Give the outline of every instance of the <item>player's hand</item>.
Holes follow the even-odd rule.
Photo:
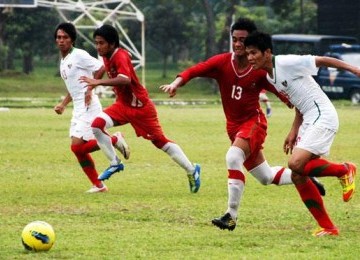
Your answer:
[[[88,86],[93,86],[93,87],[98,85],[98,81],[97,79],[89,78],[85,76],[81,76],[79,79],[80,82],[83,83],[87,83]]]
[[[177,86],[173,84],[165,84],[167,85],[163,85],[159,87],[160,89],[166,93],[169,93],[169,97],[173,97],[177,94],[176,93]]]
[[[297,136],[292,133],[289,133],[284,142],[283,146],[283,150],[285,154],[292,154],[293,149],[296,144],[296,138]]]
[[[66,107],[61,104],[59,104],[55,106],[54,109],[55,112],[60,115],[61,114],[64,112],[65,108]]]

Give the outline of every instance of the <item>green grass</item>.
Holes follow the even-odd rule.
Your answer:
[[[225,130],[223,113],[220,105],[208,106],[158,106],[159,116],[166,134],[180,145],[191,160],[202,164],[202,186],[198,194],[190,194],[185,173],[161,151],[154,148],[150,142],[136,137],[131,126],[121,127],[131,147],[131,158],[127,161],[125,171],[114,176],[107,183],[110,190],[107,194],[84,194],[91,185],[81,171],[69,149],[68,127],[71,114],[69,109],[63,116],[58,116],[50,109],[12,109],[8,112],[0,112],[0,169],[2,180],[0,202],[0,245],[1,259],[246,259],[357,259],[360,252],[357,244],[360,239],[359,227],[360,201],[358,196],[348,203],[342,202],[340,185],[336,179],[330,178],[321,179],[328,189],[324,200],[329,213],[342,232],[339,237],[313,238],[310,234],[316,224],[300,200],[293,186],[262,186],[248,175],[237,227],[233,232],[219,230],[210,224],[212,218],[224,213],[227,203],[227,173],[224,159],[229,143]],[[359,128],[360,108],[338,103],[337,107],[340,116],[341,128],[333,145],[330,159],[334,161],[353,161],[359,165],[360,150]],[[293,112],[274,102],[274,114],[269,120],[269,133],[266,143],[265,153],[270,164],[286,164],[287,156],[282,153],[282,143],[292,122]],[[57,238],[54,247],[47,253],[28,253],[22,248],[20,235],[24,225],[35,220],[45,220],[54,226]],[[107,166],[107,161],[100,151],[93,154],[99,172]]]

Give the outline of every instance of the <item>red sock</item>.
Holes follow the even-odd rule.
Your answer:
[[[326,228],[330,228],[330,229],[335,227],[327,213],[322,199],[320,194],[318,190],[311,180],[309,178],[305,183],[297,185],[295,185],[296,189],[297,189],[300,196],[305,205],[316,220],[318,223],[320,227]]]
[[[82,169],[89,179],[93,185],[100,186],[101,186],[102,182],[98,180],[98,174],[95,168],[95,165],[93,160],[89,153],[81,153],[84,149],[83,145],[84,146],[90,142],[88,142],[82,145],[71,145],[71,149],[75,155]]]
[[[317,158],[319,159],[314,159],[309,161],[305,166],[303,174],[305,176],[320,177],[329,176],[333,176],[340,177],[347,173],[347,167],[343,164],[339,164],[333,163],[321,158]]]
[[[90,154],[86,154],[82,156],[76,156],[84,172],[87,176],[93,185],[95,185],[99,187],[102,183],[98,179],[98,174],[95,168],[94,162]]]

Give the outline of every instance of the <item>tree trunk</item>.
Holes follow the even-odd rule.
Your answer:
[[[228,2],[227,0],[228,6],[226,12],[226,20],[225,25],[222,32],[221,36],[218,42],[218,51],[221,52],[225,52],[229,51],[230,41],[230,33],[233,15],[235,14],[235,5],[239,4],[237,0],[229,0]]]
[[[217,54],[215,38],[216,34],[215,27],[215,22],[213,9],[211,3],[207,0],[202,0],[202,3],[204,7],[206,19],[207,21],[207,28],[208,28],[206,36],[206,49],[205,58],[208,58],[216,54]]]
[[[164,53],[163,56],[163,72],[162,77],[165,78],[167,77],[167,61],[168,57],[167,53]]]
[[[23,56],[23,72],[26,74],[30,74],[33,70],[33,56],[32,51],[28,50],[29,51],[24,51]]]

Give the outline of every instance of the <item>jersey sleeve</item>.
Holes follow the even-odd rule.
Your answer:
[[[82,49],[79,53],[78,58],[78,66],[86,70],[94,72],[98,70],[103,66],[103,62],[100,60],[92,56],[87,52],[83,50]]]
[[[285,55],[283,59],[279,60],[282,62],[284,67],[285,67],[292,73],[294,77],[300,77],[317,75],[318,71],[318,69],[316,66],[315,57],[317,56],[309,55]]]
[[[180,77],[179,76],[183,79],[183,84],[185,84],[192,79],[198,77],[216,78],[218,72],[219,72],[218,68],[223,65],[222,64],[224,59],[223,58],[224,55],[220,54],[212,57],[205,61],[199,63],[185,70],[176,76]]]
[[[129,64],[131,64],[131,60],[129,54],[125,51],[118,51],[115,56],[113,61],[117,70],[117,76],[122,76],[127,78],[131,78],[131,73],[130,69]]]

